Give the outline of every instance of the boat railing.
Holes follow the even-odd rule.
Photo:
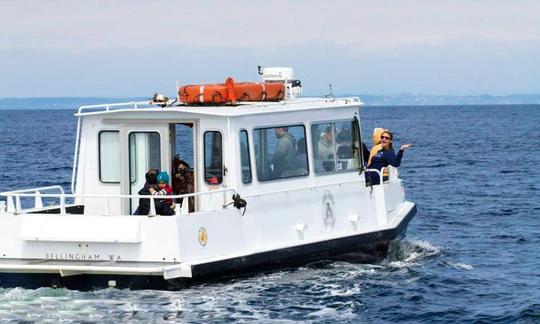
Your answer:
[[[86,105],[80,106],[78,110],[78,114],[82,114],[86,112],[90,112],[109,111],[119,109],[130,109],[153,108],[157,108],[157,105],[153,104],[149,101],[132,101],[128,102],[114,103],[102,104]]]
[[[362,178],[346,181],[333,182],[308,186],[295,187],[291,188],[284,189],[272,191],[268,191],[257,193],[242,195],[242,198],[249,198],[275,194],[286,194],[291,192],[305,190],[307,189],[311,190],[324,187],[337,185],[339,186],[347,184],[360,183],[366,181]]]
[[[394,167],[389,165],[390,166],[384,167],[381,170],[381,172],[384,176],[385,171],[387,171],[388,179],[388,181],[396,180],[399,177],[398,168]]]
[[[369,172],[376,172],[378,174],[379,178],[379,179],[383,179],[383,172],[384,168],[380,169],[382,170],[374,169],[367,169],[364,171]],[[381,182],[382,184],[382,181]]]
[[[58,185],[52,185],[54,186],[49,186],[32,188],[12,191],[4,192],[0,193],[0,195],[7,198],[7,206],[6,206],[4,202],[0,203],[0,212],[7,207],[8,211],[22,210],[21,197],[24,196],[34,197],[34,208],[43,208],[43,203],[42,199],[43,195],[42,192],[53,191],[57,190],[61,193],[53,196],[60,196],[65,195],[64,189]]]
[[[231,188],[178,195],[124,195],[120,194],[116,195],[90,194],[65,194],[63,189],[59,186],[46,187],[27,189],[15,191],[1,192],[0,196],[6,197],[7,205],[2,201],[0,205],[0,214],[5,211],[15,214],[21,214],[29,212],[36,212],[44,208],[42,198],[50,198],[59,200],[59,213],[63,215],[67,214],[66,207],[66,199],[104,199],[104,210],[103,215],[108,216],[112,215],[110,206],[112,199],[150,199],[150,209],[149,216],[153,216],[157,215],[156,210],[156,199],[177,199],[195,197],[208,196],[213,197],[218,194],[222,195],[223,201],[221,205],[224,208],[227,204],[228,193],[235,194],[237,191]],[[34,197],[34,208],[23,209],[21,202],[22,197]],[[53,194],[41,193],[41,191],[56,189],[61,190],[60,194]],[[180,209],[176,213],[181,214]],[[189,205],[186,202],[185,206]],[[53,207],[58,208],[58,205]]]

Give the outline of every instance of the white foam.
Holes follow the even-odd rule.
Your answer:
[[[447,262],[448,266],[455,269],[472,270],[475,268],[471,265],[464,263],[455,263]]]

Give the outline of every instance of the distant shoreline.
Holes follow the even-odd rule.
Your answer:
[[[358,96],[366,106],[438,106],[461,105],[540,105],[540,95],[510,95],[502,96],[480,95],[457,96],[419,95],[410,94],[394,95],[356,95],[347,94],[345,95],[336,95],[336,97]],[[141,101],[150,100],[147,98],[118,98],[96,97],[38,97],[34,98],[0,98],[0,110],[75,110],[82,105],[100,104],[118,102]]]

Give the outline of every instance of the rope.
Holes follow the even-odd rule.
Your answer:
[[[239,194],[233,194],[232,199],[234,201],[224,206],[226,207],[229,206],[232,204],[235,208],[240,209],[244,209],[242,213],[242,216],[244,216],[246,210],[247,204],[246,200],[242,199]]]

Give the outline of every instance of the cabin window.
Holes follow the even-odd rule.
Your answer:
[[[133,188],[140,188],[144,186],[146,180],[144,176],[149,169],[161,169],[161,160],[160,137],[159,132],[131,132],[129,135],[129,159],[130,181]]]
[[[222,136],[220,132],[216,131],[208,131],[204,133],[204,155],[205,175],[204,175],[206,183],[213,185],[217,185],[222,183],[223,179],[223,172],[222,149]]]
[[[119,131],[101,131],[99,134],[99,178],[102,183],[120,183],[120,154]]]
[[[305,127],[302,125],[284,126],[269,128],[258,128],[254,130],[253,137],[255,148],[255,154],[257,177],[259,181],[263,181],[300,176],[305,176],[309,174],[308,165],[305,135]]]
[[[358,159],[355,152],[353,137],[353,121],[341,121],[337,122],[329,122],[314,124],[310,127],[312,136],[314,168],[316,173],[329,173],[356,170],[358,166]]]
[[[248,134],[246,130],[240,130],[240,150],[241,170],[242,182],[245,184],[252,182],[252,175],[250,161]]]

